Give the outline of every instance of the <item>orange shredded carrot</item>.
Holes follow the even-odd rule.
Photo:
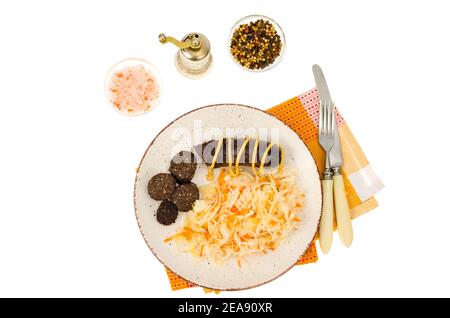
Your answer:
[[[289,232],[295,228],[300,220],[299,213],[302,208],[303,193],[294,183],[294,178],[288,174],[277,172],[270,175],[253,176],[243,171],[240,175],[232,176],[227,173],[227,169],[221,169],[216,180],[213,184],[214,192],[209,190],[210,194],[195,203],[193,210],[189,213],[184,226],[178,233],[165,240],[168,241],[174,239],[181,242],[183,247],[197,257],[205,258],[211,261],[221,262],[233,257],[239,259],[253,253],[274,251],[286,239]]]

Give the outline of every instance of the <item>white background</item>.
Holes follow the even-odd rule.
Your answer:
[[[197,107],[214,103],[233,102],[267,108],[314,87],[311,65],[319,62],[327,77],[331,91],[340,109],[386,187],[378,197],[381,207],[354,221],[355,241],[350,249],[343,248],[337,238],[330,254],[316,264],[298,267],[268,285],[242,292],[220,293],[222,297],[335,296],[450,296],[448,155],[449,119],[449,25],[447,1],[271,1],[128,1],[1,1],[0,9],[0,296],[127,296],[204,297],[201,288],[172,292],[162,266],[148,249],[137,227],[132,204],[132,192],[136,167],[144,151],[157,132],[178,115]],[[106,105],[103,91],[106,72],[115,62],[128,57],[146,58],[157,67],[163,77],[164,93],[161,104],[148,115],[133,118],[120,115]],[[231,26],[241,17],[253,13],[265,14],[276,20],[286,32],[287,48],[284,58],[275,69],[258,74],[247,72],[234,65],[225,47]],[[215,63],[211,73],[197,82],[180,76],[173,65],[174,47],[159,45],[157,37],[160,32],[179,37],[193,31],[205,33],[211,42]]]

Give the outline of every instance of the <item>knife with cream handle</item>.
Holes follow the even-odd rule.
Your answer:
[[[322,211],[319,229],[319,241],[321,249],[326,255],[331,248],[333,237],[333,182],[332,175],[333,175],[330,164],[330,157],[329,155],[335,141],[334,134],[334,127],[335,123],[332,103],[331,98],[327,100],[321,100],[319,110],[319,131],[318,136],[319,142],[325,153],[324,177],[322,181],[323,200]],[[316,76],[317,67],[316,65],[312,67],[314,75]]]
[[[351,221],[349,208],[344,185],[343,178],[340,172],[340,168],[342,164],[342,155],[338,129],[337,125],[334,125],[334,144],[331,150],[329,159],[333,174],[334,201],[335,205],[336,220],[339,236],[344,245],[348,247],[352,244],[353,238],[353,231]],[[320,102],[332,100],[330,94],[324,75],[321,69],[318,65],[314,65],[313,70]],[[336,122],[336,115],[334,110],[333,113],[333,118]]]

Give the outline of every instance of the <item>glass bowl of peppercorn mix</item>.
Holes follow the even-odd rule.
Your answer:
[[[286,47],[285,37],[282,29],[274,20],[268,17],[260,15],[251,15],[243,18],[236,22],[232,28],[230,33],[229,44],[229,51],[234,61],[241,67],[247,70],[255,72],[259,72],[268,70],[276,66],[282,58]]]

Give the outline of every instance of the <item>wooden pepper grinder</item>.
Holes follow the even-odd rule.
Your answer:
[[[208,39],[202,34],[194,32],[186,35],[179,41],[172,37],[161,34],[159,36],[159,41],[164,44],[170,42],[179,48],[175,56],[175,64],[178,71],[183,75],[189,78],[196,79],[203,77],[210,69],[212,65],[212,56],[210,50],[210,44]]]

